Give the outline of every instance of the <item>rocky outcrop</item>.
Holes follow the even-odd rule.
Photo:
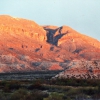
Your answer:
[[[40,70],[61,70],[65,71],[58,75],[62,77],[67,75],[71,76],[72,71],[74,70],[74,75],[78,74],[83,76],[88,74],[86,73],[89,72],[88,68],[90,66],[92,66],[92,70],[95,72],[94,74],[97,79],[98,75],[99,69],[100,51],[100,42],[97,40],[87,36],[79,33],[71,28],[67,26],[63,26],[59,27],[55,26],[41,26],[36,23],[33,21],[20,18],[16,18],[6,15],[1,15],[0,18],[0,72],[16,72]],[[98,69],[91,63],[95,60],[98,65],[97,64]],[[84,61],[85,66],[89,66],[87,67],[83,67],[82,62],[82,61]],[[82,73],[83,71],[84,75]]]
[[[34,39],[35,42],[36,40],[42,42],[42,41],[46,41],[47,40],[46,37],[46,33],[42,27],[37,24],[33,21],[23,19],[19,18],[12,17],[7,15],[1,15],[0,18],[0,35],[4,35],[9,34],[10,37],[10,35],[14,37],[22,36],[20,37],[25,36],[26,36],[30,38]]]
[[[96,60],[98,59],[99,61],[100,57],[100,42],[97,40],[85,35],[81,34],[69,27],[68,26],[56,27],[47,26],[47,27],[45,26],[44,28],[47,32],[47,42],[60,48],[61,49],[66,50],[66,52],[68,52],[73,53],[69,55],[72,59],[71,55],[73,54],[75,54],[74,55],[74,59],[76,58],[80,59],[81,58],[88,60]],[[77,56],[77,57],[75,56],[76,54]]]
[[[74,78],[89,79],[100,79],[100,60],[98,61],[84,61],[78,60],[80,61],[76,60],[78,61],[72,61],[67,65],[66,69],[54,77],[57,78]]]

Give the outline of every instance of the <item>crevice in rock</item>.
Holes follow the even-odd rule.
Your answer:
[[[44,28],[47,32],[47,42],[56,46],[58,45],[59,38],[60,40],[61,38],[62,37],[68,33],[68,30],[66,33],[62,33],[62,28],[64,27],[60,27],[56,29]],[[57,31],[58,31],[58,34],[55,36],[54,36]]]

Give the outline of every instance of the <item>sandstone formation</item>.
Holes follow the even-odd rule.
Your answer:
[[[82,77],[88,73],[89,72],[88,68],[91,66],[93,71],[91,73],[93,72],[95,77],[97,78],[99,74],[99,70],[100,50],[100,43],[99,41],[88,36],[82,34],[78,32],[67,26],[60,26],[62,27],[54,26],[41,26],[36,23],[33,21],[20,18],[16,18],[6,15],[0,15],[0,73],[9,72],[21,72],[39,70],[63,70],[61,71],[63,72],[56,76],[71,76],[72,71],[74,70],[74,75],[77,76],[76,73]],[[97,64],[97,68],[94,66],[92,62],[95,62],[95,60]],[[81,62],[82,64],[84,60],[85,67],[81,64]]]
[[[80,61],[72,61],[68,64],[66,69],[54,77],[57,78],[74,78],[89,79],[100,79],[100,60],[98,61],[82,61],[78,60]]]

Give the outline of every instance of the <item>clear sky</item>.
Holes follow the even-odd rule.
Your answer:
[[[19,17],[28,19],[32,20],[41,25],[54,25],[59,26],[66,25],[71,27],[79,32],[83,34],[85,34],[92,37],[97,39],[100,40],[100,34],[99,36],[100,30],[100,0],[0,0],[0,15],[4,14],[13,16],[14,17]]]

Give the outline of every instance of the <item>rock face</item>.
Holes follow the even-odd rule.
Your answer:
[[[9,35],[9,37],[14,37],[12,38],[16,37],[20,37],[20,39],[23,35],[23,37],[26,36],[30,38],[34,39],[34,41],[40,41],[41,42],[46,40],[46,33],[43,28],[34,22],[32,21],[19,18],[15,18],[10,16],[1,15],[0,18],[0,35],[4,35],[2,36],[7,35],[5,36]]]
[[[100,64],[100,61],[71,61],[67,66],[67,68],[63,71],[54,77],[57,78],[74,78],[89,79],[100,79],[100,66],[99,68]]]
[[[40,26],[34,22],[33,21],[17,18],[16,18],[9,16],[5,15],[1,15],[0,18],[0,72],[5,72],[28,71],[33,70],[35,69],[31,66],[30,65],[32,64],[30,64],[32,60],[39,59],[35,53],[38,49],[39,48],[44,44],[45,44],[47,39],[46,38],[46,31]]]
[[[89,73],[88,67],[91,66],[93,71],[91,73],[95,71],[96,70],[97,75],[98,75],[100,55],[100,42],[97,40],[87,36],[79,33],[71,28],[67,26],[63,26],[59,27],[55,26],[41,26],[36,23],[32,21],[20,18],[16,18],[6,15],[1,15],[0,18],[0,72],[20,72],[25,71],[44,70],[64,70],[59,76],[68,76],[72,72],[70,71],[75,70],[75,73],[84,75],[80,73],[82,68],[87,71],[82,71],[86,76],[85,72],[88,71]],[[82,67],[80,64],[83,60],[87,67]],[[93,63],[91,62],[96,61],[97,65],[98,68],[94,67]]]
[[[99,55],[100,49],[100,42],[95,39],[92,38],[85,35],[81,34],[67,26],[57,27],[59,28],[54,27],[54,28],[47,26],[47,27],[45,26],[44,28],[47,32],[47,42],[56,46],[60,48],[60,49],[67,50],[65,51],[73,54],[74,54],[74,56],[78,55],[76,56],[79,58],[81,58],[89,60],[93,60],[98,59],[100,58],[100,53]],[[73,57],[71,58],[73,59]],[[75,60],[75,56],[74,58]]]

